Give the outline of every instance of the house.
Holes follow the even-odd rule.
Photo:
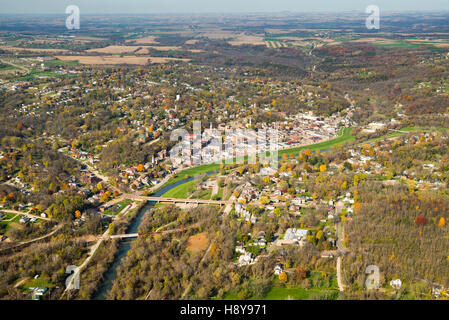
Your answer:
[[[441,286],[439,285],[433,285],[432,288],[432,294],[434,297],[438,297],[443,293],[441,292],[445,289]]]
[[[308,230],[304,229],[288,228],[290,229],[287,229],[285,234],[284,236],[284,240],[289,240],[298,241],[303,238],[306,238]]]
[[[246,251],[244,247],[242,246],[236,246],[235,250],[236,252],[244,254]]]
[[[264,237],[260,237],[257,241],[254,242],[254,245],[259,246],[266,246],[267,242]]]
[[[31,287],[28,289],[32,290],[32,299],[35,300],[40,300],[41,296],[42,296],[47,292],[48,288],[44,287],[37,287],[35,288]]]
[[[19,221],[20,223],[24,224],[30,221],[30,218],[26,217],[22,217]]]
[[[275,174],[276,172],[273,168],[269,167],[262,167],[261,169],[260,167],[259,175],[266,176],[271,176]]]
[[[239,266],[243,266],[248,265],[252,263],[253,263],[254,259],[252,253],[248,252],[244,252],[246,253],[240,256],[239,255],[238,264]]]
[[[277,275],[281,274],[283,271],[282,266],[281,264],[277,264],[274,269],[274,274]]]
[[[399,290],[401,288],[402,284],[402,283],[400,279],[394,279],[390,281],[390,286],[396,290]]]

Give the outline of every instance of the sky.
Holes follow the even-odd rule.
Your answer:
[[[377,5],[381,11],[449,11],[449,0],[312,0],[195,0],[0,0],[0,14],[8,13],[41,14],[45,13],[54,14],[65,14],[65,8],[69,5],[78,5],[81,13],[90,14],[109,14],[132,13],[148,14],[159,13],[223,13],[256,12],[279,12],[283,11],[302,12],[328,12],[351,11],[364,11],[368,5]]]

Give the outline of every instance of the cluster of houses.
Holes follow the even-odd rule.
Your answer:
[[[26,216],[22,216],[19,221],[22,224],[32,223],[36,222],[38,218],[34,217],[31,218]]]
[[[278,124],[279,140],[282,147],[290,147],[293,145],[304,145],[316,143],[333,138],[338,134],[340,124],[341,125],[349,125],[350,121],[350,117],[348,116],[342,117],[337,114],[332,115],[329,117],[323,117],[314,115],[312,111],[301,113],[288,118]]]
[[[240,253],[237,264],[239,266],[245,266],[254,263],[254,257],[252,253],[246,251],[245,247],[241,246],[237,246],[235,249],[236,253]]]
[[[246,221],[248,221],[252,223],[253,224],[255,224],[257,220],[258,219],[247,210],[246,209],[245,210],[246,206],[242,204],[237,202],[235,205],[235,212],[242,218]]]
[[[285,233],[283,239],[277,239],[276,242],[277,245],[297,245],[304,246],[306,242],[306,238],[308,233],[308,230],[306,229],[288,228]]]
[[[158,171],[158,177],[152,177],[154,176],[150,173],[146,173],[153,168],[155,164],[160,162],[162,158],[159,158],[156,163],[153,156],[152,162],[148,162],[143,165],[144,172],[140,172],[137,170],[137,166],[135,167],[128,168],[120,172],[118,179],[119,182],[129,185],[133,189],[138,190],[144,187],[150,187],[156,185],[163,179],[168,175],[173,173],[173,167],[170,165],[166,165]]]

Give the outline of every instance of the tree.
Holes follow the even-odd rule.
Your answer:
[[[145,169],[143,164],[139,164],[136,168],[137,171],[139,172],[143,172]]]
[[[266,205],[270,203],[270,199],[266,196],[261,196],[260,199],[260,203],[264,205]]]
[[[281,211],[282,212],[280,207],[276,207],[274,210],[275,215],[278,217],[281,215]]]
[[[103,202],[107,202],[109,200],[111,193],[110,191],[105,191],[107,192],[104,192],[100,199]]]
[[[288,278],[287,274],[285,273],[287,272],[283,272],[279,274],[279,280],[285,283],[286,281],[287,283]]]
[[[426,218],[423,216],[418,216],[415,220],[415,224],[418,226],[424,226],[427,222]]]
[[[307,272],[305,268],[304,267],[298,266],[295,270],[295,277],[296,275],[297,279],[300,279],[301,280],[306,278],[307,276]]]
[[[327,166],[324,164],[322,164],[319,169],[320,169],[320,172],[325,172],[327,170]]]
[[[441,217],[438,224],[439,227],[444,227],[445,225],[445,221],[444,217]]]
[[[75,213],[75,218],[77,219],[81,218],[81,212],[78,210],[76,210]]]

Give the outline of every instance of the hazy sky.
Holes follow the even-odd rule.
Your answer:
[[[287,10],[295,12],[338,11],[364,11],[367,5],[378,5],[382,11],[412,11],[416,10],[449,11],[449,0],[0,0],[0,13],[56,13],[65,14],[65,8],[69,5],[78,5],[81,13],[103,13],[107,14],[116,13],[191,13],[218,12],[227,13],[238,12],[278,12]]]

